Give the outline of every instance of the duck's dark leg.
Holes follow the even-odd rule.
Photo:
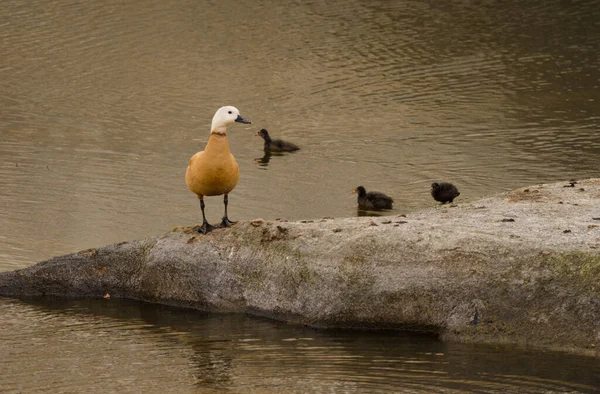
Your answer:
[[[236,223],[235,221],[232,221],[228,219],[227,209],[228,203],[228,196],[226,193],[224,196],[223,202],[224,200],[224,205],[225,209],[223,219],[222,217],[221,227],[228,227]]]
[[[199,197],[201,210],[202,211],[203,221],[202,226],[198,226],[193,229],[195,230],[204,234],[205,234],[214,229],[215,227],[209,224],[206,219],[205,214],[204,207],[205,209],[205,204],[203,200],[203,197]]]

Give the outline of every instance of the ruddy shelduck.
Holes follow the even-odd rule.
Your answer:
[[[204,151],[199,152],[192,156],[188,165],[185,177],[187,187],[199,197],[203,220],[203,224],[195,230],[205,234],[215,228],[206,221],[204,197],[224,195],[224,214],[220,227],[228,227],[236,222],[229,220],[227,215],[228,195],[237,185],[239,178],[239,166],[230,151],[226,132],[228,126],[236,122],[247,124],[252,123],[240,115],[239,110],[232,106],[225,106],[218,109],[212,120],[211,133]]]

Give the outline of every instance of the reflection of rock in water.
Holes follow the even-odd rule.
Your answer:
[[[260,158],[256,158],[255,160],[258,164],[259,166],[264,167],[268,166],[268,164],[272,155],[273,154],[269,151],[265,151],[264,154],[264,156]]]
[[[192,346],[194,353],[190,361],[195,368],[196,382],[197,385],[215,385],[219,386],[231,382],[233,371],[233,358],[230,356],[231,350],[217,344],[213,346],[203,343]]]

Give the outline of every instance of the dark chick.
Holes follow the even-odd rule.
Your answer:
[[[431,186],[431,194],[433,198],[437,201],[442,202],[443,204],[447,202],[452,203],[454,199],[460,195],[460,193],[454,185],[450,183],[433,183]]]
[[[266,129],[262,129],[254,135],[261,136],[264,140],[264,151],[281,152],[290,152],[299,150],[300,148],[296,145],[290,142],[285,141],[280,139],[271,139],[270,135]]]
[[[393,199],[385,194],[380,192],[372,191],[374,192],[367,192],[363,186],[359,186],[352,192],[358,194],[358,205],[359,209],[366,210],[377,210],[392,209]]]

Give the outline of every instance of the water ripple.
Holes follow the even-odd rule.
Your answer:
[[[247,392],[276,392],[285,386],[286,392],[325,391],[372,392],[406,391],[418,393],[499,392],[541,393],[548,392],[591,393],[600,392],[597,385],[598,365],[593,358],[578,357],[557,353],[545,353],[543,358],[535,352],[497,347],[441,343],[431,337],[419,334],[324,331],[295,327],[281,323],[235,315],[214,315],[147,304],[114,300],[67,301],[63,300],[31,300],[26,302],[0,299],[0,314],[6,317],[0,333],[4,370],[2,385],[9,390],[34,391],[43,387],[57,391],[101,387],[124,392],[169,390],[177,392],[232,389]]]

